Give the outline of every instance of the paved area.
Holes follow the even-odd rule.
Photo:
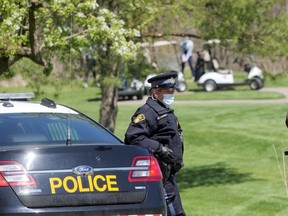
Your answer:
[[[242,103],[250,104],[254,104],[277,103],[287,103],[288,105],[288,87],[279,87],[265,88],[265,87],[259,91],[270,92],[278,92],[284,95],[285,97],[286,98],[276,99],[269,99],[249,100],[230,100],[195,100],[183,101],[175,100],[175,104],[204,104],[202,103],[209,104],[222,104],[235,103],[244,104]],[[144,100],[133,100],[119,101],[119,104],[143,104],[146,100],[148,96],[146,96],[142,99]]]

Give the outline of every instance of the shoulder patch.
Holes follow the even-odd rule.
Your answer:
[[[145,115],[143,114],[139,114],[134,118],[133,122],[136,123],[138,123],[144,120],[145,120]]]

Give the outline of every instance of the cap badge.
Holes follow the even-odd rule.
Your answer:
[[[171,84],[175,84],[175,79],[172,77],[171,76],[170,82]]]

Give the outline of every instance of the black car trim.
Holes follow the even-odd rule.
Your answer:
[[[127,192],[120,192],[110,193],[112,192],[104,193],[92,193],[80,194],[58,195],[53,197],[53,199],[49,196],[43,196],[39,195],[35,196],[24,196],[20,195],[19,197],[24,205],[29,208],[33,208],[37,207],[37,208],[60,207],[64,207],[83,206],[108,205],[112,206],[118,204],[136,204],[144,202],[147,195],[145,190],[141,191]],[[65,200],[65,202],[62,201]]]

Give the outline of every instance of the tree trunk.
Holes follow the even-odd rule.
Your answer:
[[[101,101],[99,123],[108,129],[112,132],[116,131],[115,130],[115,126],[118,109],[117,100],[118,102],[118,87],[113,81],[107,85],[107,83],[101,84],[102,97]],[[106,49],[103,49],[102,52],[99,52],[100,57],[99,61],[101,74],[103,77],[112,77],[112,81],[118,74],[118,67],[117,62],[113,57],[110,52],[110,48],[111,44],[107,43]],[[116,8],[115,4],[117,4],[114,0],[108,1],[100,1],[100,4],[108,4],[108,9],[112,11]]]
[[[0,75],[8,71],[9,69],[9,57],[3,56],[1,57],[0,58]]]
[[[118,104],[117,106],[118,98],[118,86],[119,84],[118,79],[118,75],[119,67],[121,64],[121,59],[116,57],[111,54],[110,49],[110,44],[107,44],[106,49],[101,49],[98,53],[100,57],[98,61],[101,77],[100,76],[101,88],[101,93],[102,97],[101,99],[99,123],[108,129],[112,132],[116,131],[115,130],[115,124],[118,111]]]
[[[29,22],[29,38],[31,53],[29,57],[31,60],[40,65],[45,66],[46,66],[46,61],[43,59],[42,54],[42,49],[41,40],[39,40],[39,35],[41,35],[40,30],[36,25],[36,15],[37,9],[42,7],[42,4],[41,4],[37,2],[36,3],[32,3],[29,10],[29,14],[28,18]]]
[[[117,86],[112,85],[110,86],[106,86],[103,88],[102,89],[102,97],[100,109],[100,116],[99,123],[104,126],[111,131],[114,132],[115,128],[115,124],[118,111],[118,107],[117,103],[118,97],[118,90]]]

